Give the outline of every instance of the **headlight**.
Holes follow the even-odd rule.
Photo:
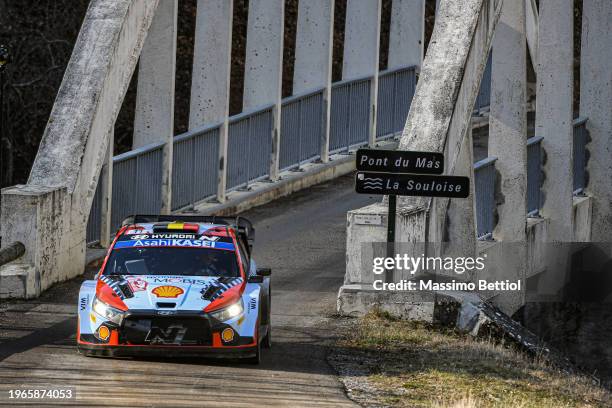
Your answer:
[[[242,314],[244,310],[244,307],[242,299],[239,301],[225,308],[210,313],[212,317],[220,321],[225,321],[233,318],[238,316]]]
[[[103,302],[96,297],[95,297],[93,301],[93,305],[92,307],[94,312],[112,322],[118,325],[121,325],[122,320],[124,312],[118,309],[114,308]]]

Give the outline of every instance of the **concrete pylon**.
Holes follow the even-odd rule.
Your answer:
[[[388,69],[392,69],[405,66],[417,66],[417,71],[419,70],[422,63],[424,48],[424,29],[425,7],[425,0],[395,0],[392,4],[392,9],[389,40],[388,65]]]
[[[491,103],[490,108],[488,150],[489,156],[497,157],[496,168],[500,176],[499,188],[502,198],[497,206],[499,218],[493,234],[494,239],[510,242],[523,242],[526,238],[527,150],[526,144],[527,134],[526,98],[527,86],[527,74],[525,20],[525,3],[521,1],[515,2],[504,2],[501,16],[496,31],[493,43],[491,88]]]
[[[221,122],[219,146],[218,167],[217,199],[221,202],[225,202],[228,133],[232,34],[233,6],[233,0],[198,0],[191,93],[189,124],[189,129],[193,130],[206,124]]]
[[[297,94],[317,88],[324,87],[323,97],[324,101],[324,128],[321,139],[321,161],[325,163],[329,161],[329,137],[330,133],[331,93],[333,41],[334,9],[334,0],[311,0],[299,2],[295,52],[294,76],[293,81],[293,93]]]
[[[591,237],[593,242],[612,242],[612,117],[610,113],[610,104],[612,100],[612,55],[609,48],[612,43],[612,30],[610,24],[612,20],[612,3],[608,0],[583,0],[580,84],[580,115],[589,118],[586,125],[592,141],[586,146],[590,155],[587,168],[589,177],[586,193],[593,199]]]
[[[277,180],[279,171],[280,136],[281,120],[282,73],[283,59],[284,19],[284,0],[250,0],[248,16],[243,105],[245,111],[257,108],[269,104],[274,104],[274,111],[270,176],[270,180]]]
[[[165,144],[163,151],[161,193],[161,213],[171,213],[173,138],[174,130],[175,71],[176,61],[176,45],[178,1],[161,1],[157,9],[140,56],[137,91],[133,143],[134,149],[153,143],[160,142]]]
[[[420,77],[399,146],[399,150],[449,152],[445,158],[445,174],[454,174],[459,160],[463,140],[471,126],[471,116],[491,45],[495,28],[501,12],[502,0],[472,0],[461,2],[443,2],[444,13],[440,14],[435,25],[427,55],[423,64]],[[428,212],[428,242],[443,242],[445,237],[454,235],[447,228],[456,228],[460,231],[467,229],[460,219],[451,220],[447,226],[448,199],[435,199],[419,197],[408,197],[400,200],[400,206],[416,206]]]
[[[82,274],[85,261],[85,231],[101,168],[105,160],[113,127],[135,66],[157,6],[157,0],[92,0],[88,9],[38,150],[27,184],[3,189],[0,222],[4,244],[20,241],[26,245],[26,254],[19,260],[0,268],[3,286],[10,283],[5,274],[16,279],[16,290],[7,292],[2,287],[3,296],[34,297],[54,283]]]
[[[549,220],[548,237],[550,241],[559,242],[573,241],[573,126],[572,122],[573,86],[573,36],[574,0],[541,0],[539,9],[538,66],[536,113],[536,134],[543,137],[542,146],[546,153],[545,178],[543,186],[544,196],[541,214]]]
[[[357,0],[347,0],[343,60],[343,78],[348,80],[368,76],[374,77],[370,84],[370,101],[369,144],[374,146],[376,139],[376,129],[378,82],[379,50],[380,45],[381,0],[371,0],[367,1]]]

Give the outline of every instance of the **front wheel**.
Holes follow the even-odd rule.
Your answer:
[[[262,339],[262,344],[263,348],[268,349],[270,349],[272,346],[271,333],[271,326],[269,323],[267,333],[263,340]]]
[[[261,342],[258,341],[257,344],[256,348],[256,352],[255,356],[248,358],[247,361],[250,364],[256,365],[260,364],[261,360]]]

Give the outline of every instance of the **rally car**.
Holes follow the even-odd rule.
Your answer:
[[[97,356],[130,356],[146,354],[219,356],[244,358],[253,363],[259,363],[262,349],[271,347],[270,308],[271,304],[270,269],[257,267],[251,256],[254,230],[249,220],[239,217],[137,215],[126,219],[117,234],[95,279],[84,281],[79,292],[77,342],[81,354]]]

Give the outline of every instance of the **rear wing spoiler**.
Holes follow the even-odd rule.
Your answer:
[[[239,216],[233,217],[216,216],[194,215],[138,215],[127,216],[122,222],[122,226],[143,223],[172,222],[181,222],[206,223],[224,225],[234,228],[242,239],[244,239],[246,246],[251,249],[255,236],[255,230],[252,224],[248,219]]]

